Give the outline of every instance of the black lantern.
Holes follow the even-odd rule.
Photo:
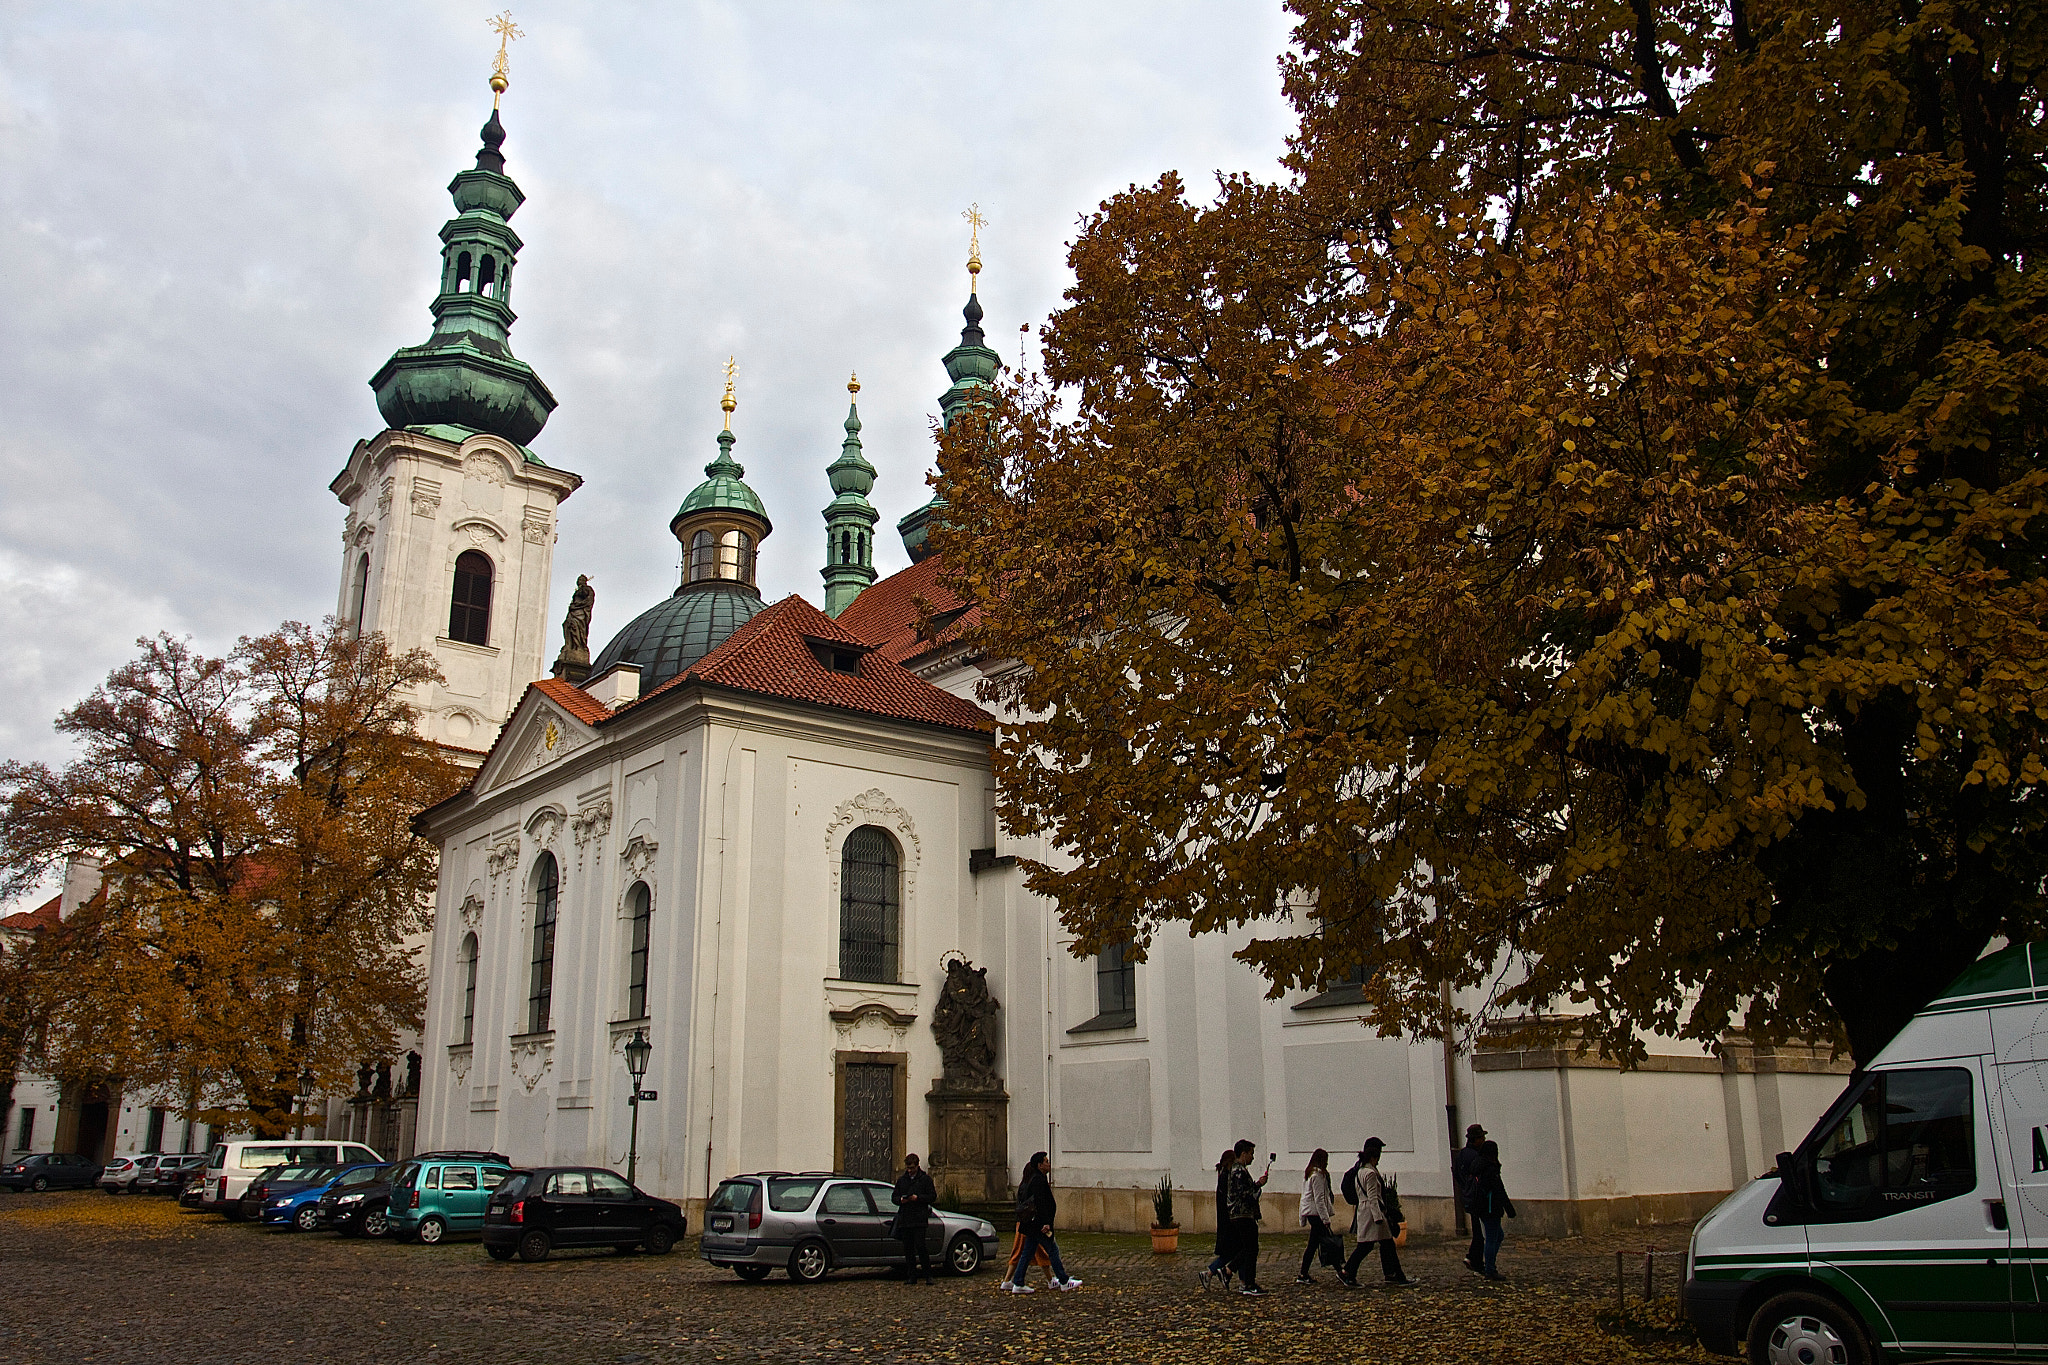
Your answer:
[[[647,1073],[653,1045],[644,1037],[644,1029],[636,1029],[634,1035],[623,1047],[629,1072],[637,1084]]]
[[[298,1079],[299,1095],[303,1098],[309,1098],[313,1095],[317,1080],[308,1067],[302,1071]]]
[[[640,1083],[647,1071],[653,1045],[645,1038],[644,1029],[636,1028],[634,1035],[624,1046],[626,1062],[632,1081],[632,1092],[628,1101],[632,1111],[630,1131],[627,1182],[634,1185],[637,1172],[637,1130],[639,1109],[644,1099],[653,1099],[653,1092],[642,1092]]]

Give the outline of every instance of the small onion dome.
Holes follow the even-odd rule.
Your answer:
[[[718,439],[720,454],[703,469],[707,478],[684,499],[670,525],[681,539],[681,524],[699,514],[717,512],[733,512],[757,518],[760,523],[759,535],[765,537],[772,527],[760,497],[743,481],[745,468],[732,459],[731,450],[736,438],[730,430],[720,432]]]

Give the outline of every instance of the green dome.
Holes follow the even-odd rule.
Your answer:
[[[642,696],[678,676],[718,646],[765,606],[756,587],[732,580],[711,580],[688,584],[626,625],[590,663],[592,678],[621,662],[640,666],[640,692]]]
[[[707,479],[686,497],[671,523],[672,527],[686,517],[709,511],[732,510],[749,514],[763,522],[762,535],[769,533],[770,525],[763,503],[752,489],[743,482],[745,469],[731,458],[731,449],[736,439],[730,430],[725,430],[717,437],[721,452],[704,470]]]

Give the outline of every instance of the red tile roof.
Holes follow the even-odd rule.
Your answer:
[[[839,615],[837,623],[874,647],[889,660],[901,663],[926,655],[954,641],[979,618],[979,606],[970,606],[939,582],[940,558],[934,555],[864,589]],[[919,634],[920,617],[942,615],[968,608],[929,639]]]
[[[613,713],[608,707],[580,688],[559,678],[550,677],[535,681],[533,687],[567,710],[573,717],[587,724],[595,725],[609,718]]]
[[[62,899],[61,893],[33,910],[0,917],[0,930],[19,931],[28,931],[51,927],[59,924]]]
[[[799,596],[792,595],[763,610],[688,670],[633,704],[638,705],[675,687],[702,684],[946,728],[985,733],[993,730],[993,717],[977,705],[929,685]],[[837,644],[856,657],[855,672],[846,672],[828,666],[812,648],[813,640],[824,650]]]

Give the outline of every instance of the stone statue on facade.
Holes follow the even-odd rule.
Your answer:
[[[590,660],[588,645],[590,622],[594,611],[595,591],[587,575],[579,575],[563,624],[563,644],[561,652],[551,670],[554,676],[579,685],[588,677]]]
[[[404,1095],[417,1098],[420,1092],[422,1059],[418,1051],[408,1051],[406,1055],[406,1074]]]
[[[996,1018],[1000,1007],[985,981],[987,968],[975,968],[961,958],[948,963],[946,980],[933,1015],[932,1029],[941,1051],[944,1074],[942,1084],[952,1091],[999,1090],[1002,1084],[996,1072]]]

